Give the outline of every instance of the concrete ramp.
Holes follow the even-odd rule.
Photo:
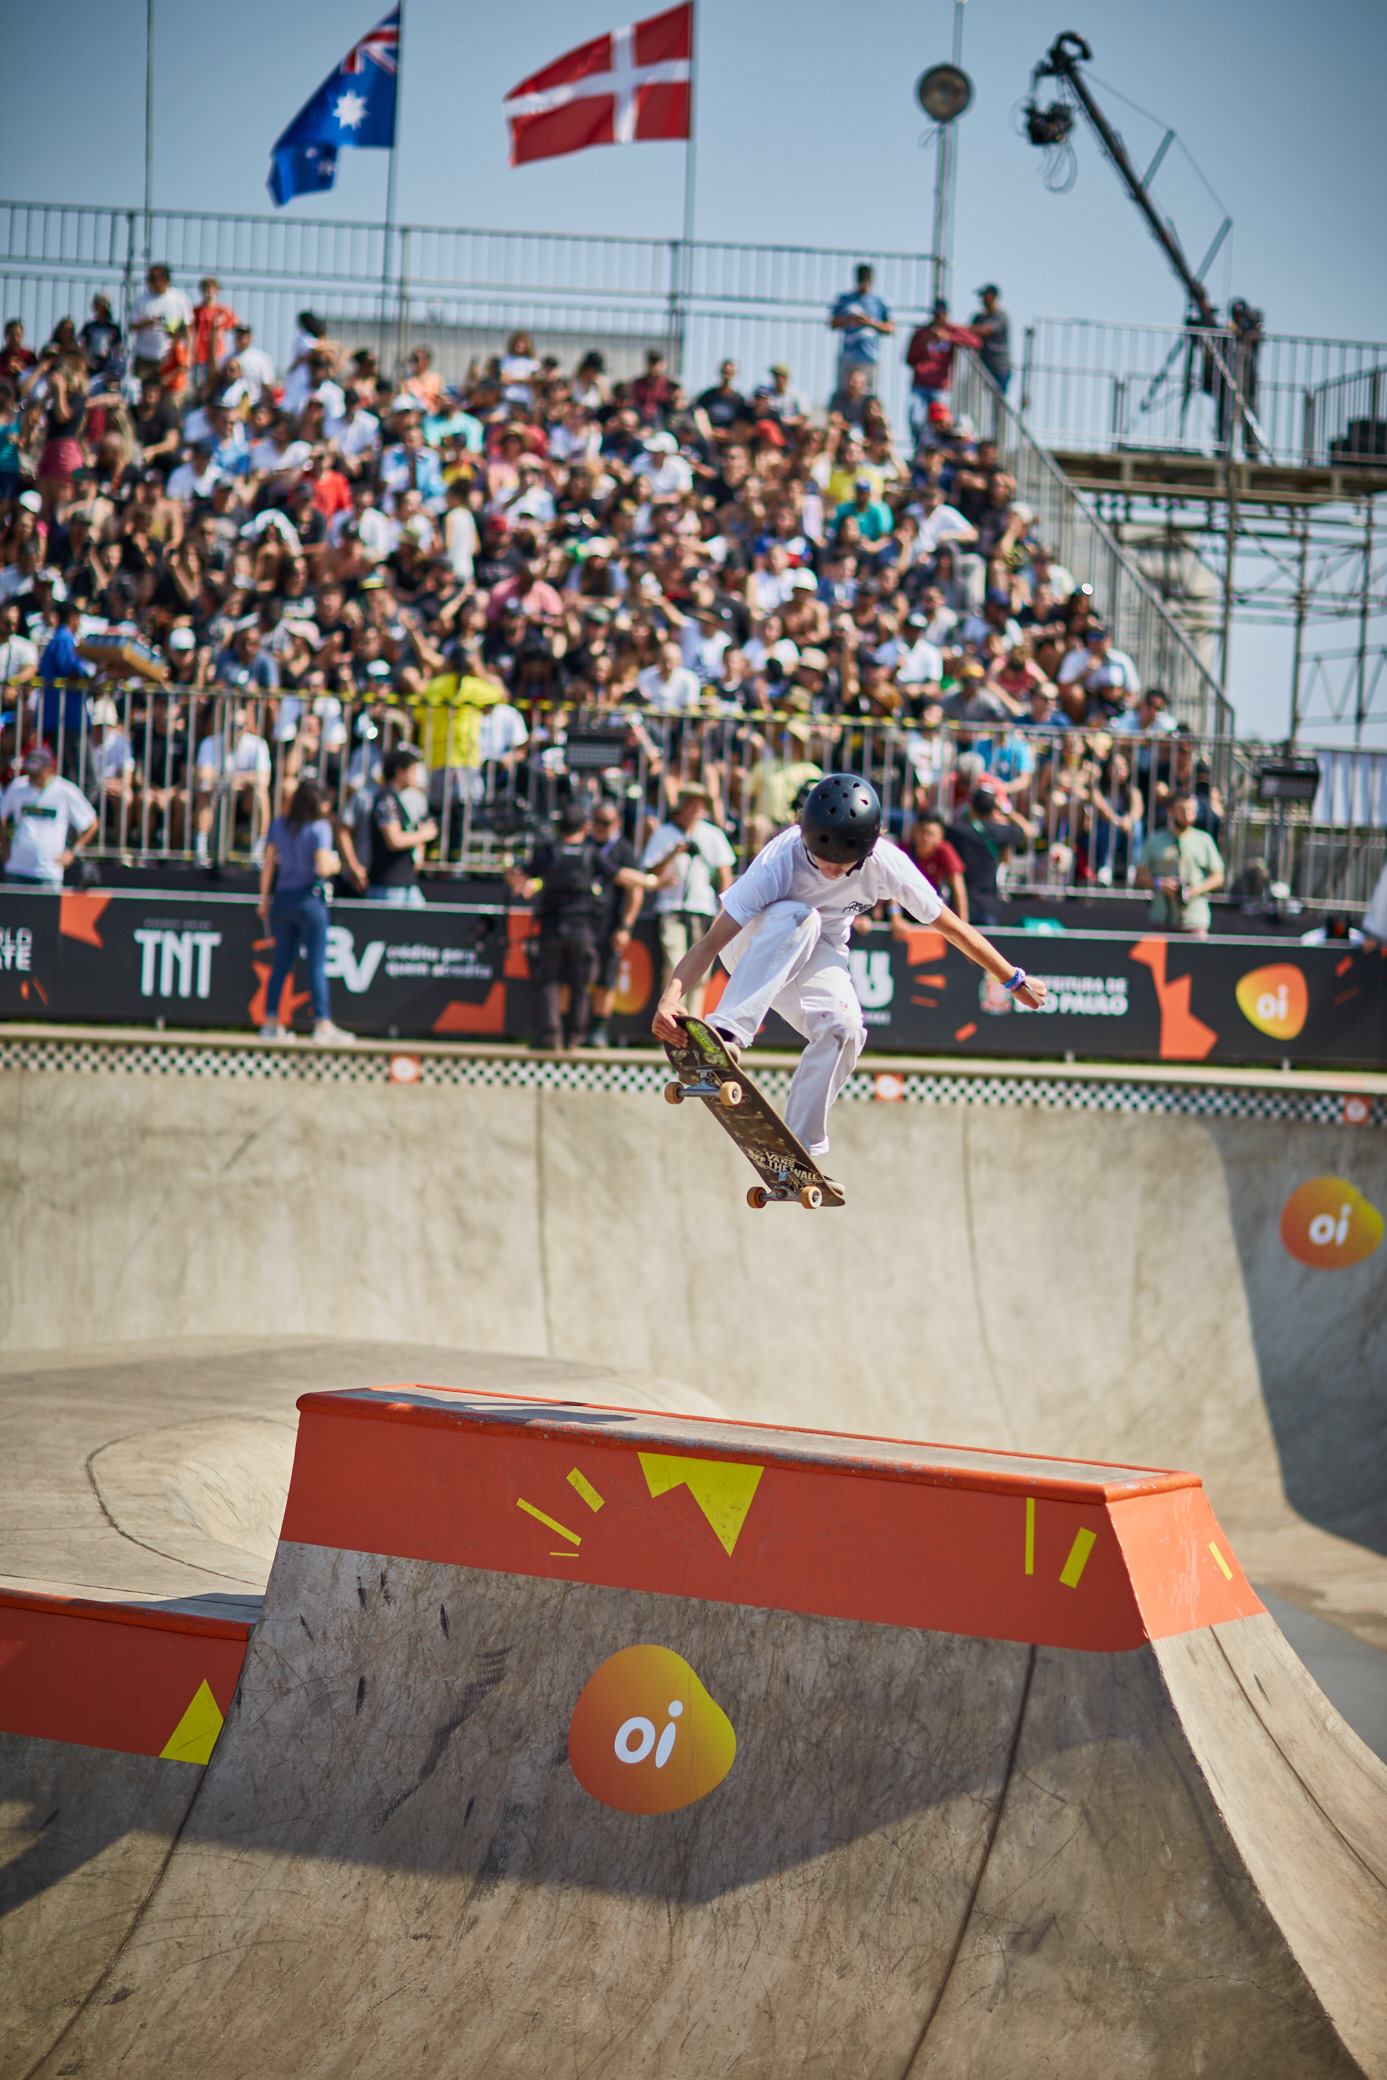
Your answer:
[[[288,1507],[262,1613],[212,1756],[110,1958],[21,2070],[37,2076],[293,2075],[295,2080],[536,2080],[937,2075],[982,2080],[1053,2071],[1079,2079],[1387,2075],[1387,1775],[1310,1686],[1257,1601],[1196,1477],[1146,1468],[869,1440],[498,1394],[407,1387],[304,1396]]]

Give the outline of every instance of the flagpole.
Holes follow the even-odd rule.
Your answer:
[[[394,110],[391,145],[389,155],[384,231],[381,314],[381,374],[393,382],[393,370],[386,368],[388,314],[389,310],[391,246],[396,202],[396,147],[400,129],[400,103],[402,88],[403,33],[405,14],[404,0],[400,0],[398,15]]]
[[[684,381],[683,363],[687,309],[692,297],[696,180],[696,78],[698,45],[697,26],[697,0],[693,1],[690,12],[689,128],[686,146],[683,227],[680,263],[680,284],[676,336],[676,370],[678,381]]]

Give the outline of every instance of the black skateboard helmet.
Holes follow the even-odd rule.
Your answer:
[[[800,825],[806,847],[814,856],[835,864],[859,865],[871,851],[881,831],[881,804],[875,789],[860,777],[844,773],[831,773],[819,781],[809,793],[801,811]]]

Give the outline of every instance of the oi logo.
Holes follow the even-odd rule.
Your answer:
[[[1280,1237],[1285,1248],[1295,1259],[1313,1268],[1330,1269],[1344,1268],[1362,1261],[1376,1249],[1383,1239],[1384,1223],[1381,1213],[1348,1181],[1335,1176],[1324,1176],[1305,1182],[1288,1198],[1280,1218]]]
[[[595,1799],[620,1811],[647,1814],[674,1812],[698,1801],[721,1784],[735,1762],[735,1730],[688,1663],[673,1650],[653,1645],[636,1645],[620,1651],[601,1664],[585,1686],[573,1711],[568,1738],[569,1760],[579,1782]]]
[[[1236,1000],[1244,1016],[1260,1031],[1278,1040],[1293,1039],[1303,1030],[1308,1013],[1308,990],[1302,971],[1291,964],[1275,964],[1251,971],[1240,979],[1235,988]]]

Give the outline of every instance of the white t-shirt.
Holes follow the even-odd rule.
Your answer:
[[[718,899],[714,877],[719,868],[735,866],[735,853],[724,833],[709,820],[701,817],[687,833],[676,824],[662,825],[649,838],[641,865],[646,872],[654,872],[680,847],[691,842],[698,850],[683,855],[673,883],[656,891],[656,913],[685,912],[711,917],[717,915]]]
[[[932,557],[943,543],[968,537],[973,533],[971,525],[959,511],[946,504],[942,504],[929,514],[920,516],[917,557]]]
[[[244,730],[234,745],[229,745],[223,736],[211,736],[201,741],[197,747],[195,767],[199,773],[209,771],[224,779],[247,773],[268,776],[273,768],[269,746],[263,736]]]
[[[41,790],[25,775],[11,783],[0,797],[0,822],[14,823],[5,871],[54,887],[61,886],[63,870],[58,860],[69,844],[69,831],[80,836],[96,822],[96,811],[75,786],[56,776]]]
[[[36,669],[38,661],[37,646],[24,637],[15,634],[0,643],[0,685],[8,686],[23,672]]]
[[[169,335],[179,323],[190,329],[193,323],[192,306],[182,290],[170,287],[158,297],[146,291],[137,300],[132,314],[134,355],[147,360],[162,360],[167,351]]]
[[[484,763],[501,758],[522,747],[529,740],[529,729],[519,711],[506,701],[480,711],[477,720],[477,751],[480,762]]]
[[[448,561],[455,575],[465,583],[470,584],[474,576],[474,561],[480,545],[478,532],[474,516],[468,506],[448,507],[444,521],[444,536]]]
[[[696,675],[685,666],[679,665],[665,678],[658,666],[650,666],[640,672],[637,679],[637,688],[645,705],[661,713],[672,713],[696,709],[701,689]]]
[[[775,836],[724,895],[721,902],[733,919],[743,927],[773,903],[788,900],[821,911],[823,942],[846,953],[853,917],[870,912],[881,899],[897,901],[922,924],[932,924],[944,908],[940,897],[910,857],[890,840],[881,837],[857,871],[834,879],[822,874],[805,848],[798,825]]]

